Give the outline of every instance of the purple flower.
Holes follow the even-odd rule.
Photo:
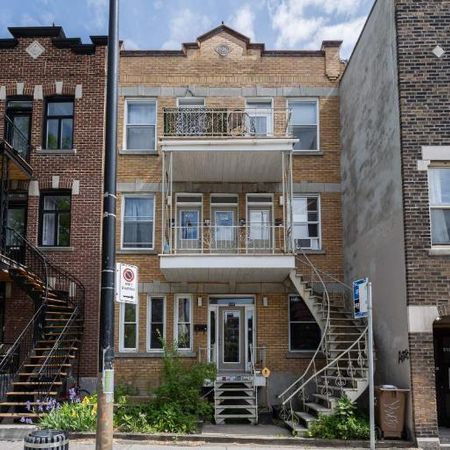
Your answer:
[[[26,422],[26,418],[25,417],[21,417],[20,420],[21,423],[25,423]]]
[[[33,424],[33,420],[30,418],[26,418],[25,421],[25,423],[29,424]]]
[[[31,411],[31,403],[32,402],[28,401],[26,403],[26,409],[27,411]]]

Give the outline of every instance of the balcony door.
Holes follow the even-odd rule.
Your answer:
[[[6,245],[7,251],[11,258],[19,262],[24,262],[25,256],[25,249],[21,240],[18,235],[25,236],[26,232],[26,226],[27,206],[26,202],[10,201],[8,205],[7,216],[7,220]]]
[[[235,253],[239,252],[239,229],[237,225],[237,217],[238,197],[234,195],[222,194],[212,194],[211,199],[211,251],[222,253]]]
[[[32,100],[9,100],[7,104],[7,118],[5,130],[6,132],[6,139],[21,156],[26,160],[28,156],[28,151],[30,143],[31,132]]]
[[[271,252],[273,249],[273,235],[272,200],[271,196],[248,196],[247,201],[248,205],[247,206],[247,249],[251,252]]]

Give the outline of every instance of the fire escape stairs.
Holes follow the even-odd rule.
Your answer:
[[[354,319],[349,300],[351,289],[338,280],[320,271],[306,257],[300,261],[310,267],[300,270],[293,270],[290,274],[290,279],[322,330],[322,339],[309,365],[300,377],[278,396],[281,402],[281,415],[287,427],[296,435],[301,436],[305,434],[310,426],[322,415],[330,415],[334,413],[337,402],[341,396],[345,395],[353,401],[357,400],[368,386],[367,329],[366,323]],[[326,286],[330,281],[343,287],[341,295],[330,294]],[[308,281],[305,275],[309,270],[313,274]]]
[[[66,380],[75,370],[78,375],[79,356],[83,329],[83,315],[84,289],[81,283],[69,274],[54,265],[22,236],[15,236],[25,245],[26,255],[23,262],[13,261],[2,251],[0,255],[2,266],[8,270],[11,280],[33,299],[35,306],[35,314],[5,355],[0,361],[0,421],[19,421],[23,418],[35,419],[42,415],[53,399],[58,399],[64,394]],[[40,264],[35,264],[38,259]]]

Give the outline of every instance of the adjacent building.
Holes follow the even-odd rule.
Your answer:
[[[449,427],[449,368],[448,357],[450,333],[448,314],[450,263],[450,123],[449,119],[450,53],[449,15],[450,1],[383,1],[379,0],[375,4],[341,81],[342,187],[343,191],[344,255],[347,281],[367,274],[373,282],[377,355],[377,382],[411,389],[408,428],[421,446],[439,446],[439,427]]]

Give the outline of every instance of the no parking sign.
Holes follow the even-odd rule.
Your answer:
[[[138,295],[138,269],[136,266],[122,263],[116,263],[116,301],[120,303],[127,303],[136,304]]]

